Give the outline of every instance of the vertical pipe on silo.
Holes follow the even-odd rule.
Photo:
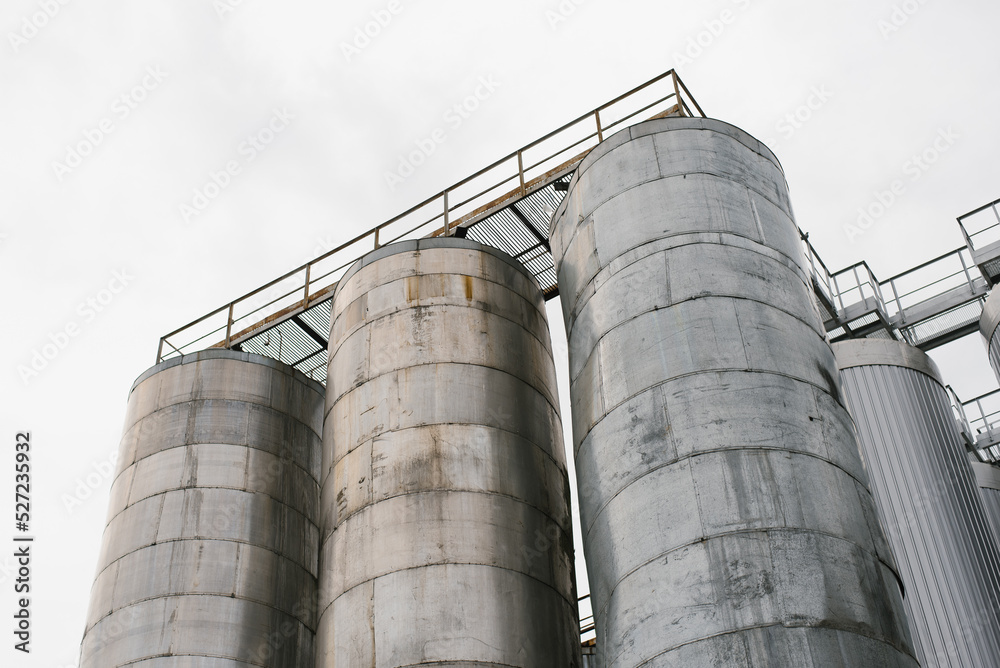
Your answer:
[[[132,387],[99,564],[81,651],[81,668],[115,668],[121,666],[266,666],[270,668],[293,668],[313,664],[316,621],[320,455],[324,388],[288,366],[263,357],[224,350],[212,350],[164,362],[143,374]]]
[[[855,422],[881,520],[899,562],[900,572],[906,591],[905,603],[918,656],[924,668],[951,667],[1000,666],[1000,554],[965,448],[955,424],[951,406],[936,366],[924,352],[900,342],[863,339],[834,344],[845,396]]]
[[[391,244],[362,258],[342,279],[334,296],[323,464],[320,628],[317,641],[317,668],[348,666],[508,666],[547,668],[580,665],[568,484],[550,340],[541,291],[528,272],[508,255],[468,240],[441,238]]]
[[[551,238],[569,343],[574,442],[585,548],[598,633],[597,644],[604,666],[826,666],[843,665],[915,666],[891,554],[881,534],[848,414],[841,403],[833,356],[813,300],[810,279],[779,163],[765,146],[734,126],[707,119],[660,119],[625,129],[596,147],[581,164],[553,220]]]

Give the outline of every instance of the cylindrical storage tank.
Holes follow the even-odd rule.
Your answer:
[[[364,257],[342,278],[334,297],[323,455],[320,620],[317,642],[317,667],[487,666],[528,667],[579,666],[581,649],[577,617],[568,483],[550,341],[541,289],[517,260],[467,239],[437,238],[388,245]]]
[[[1000,382],[1000,336],[998,336],[998,326],[1000,326],[1000,290],[993,290],[986,300],[980,323],[980,331],[985,340],[991,365]]]
[[[972,465],[983,500],[984,508],[988,519],[1000,544],[1000,470],[997,466],[973,461]]]
[[[897,558],[906,593],[905,603],[918,656],[924,668],[1000,666],[1000,556],[964,446],[955,425],[952,409],[938,371],[932,360],[918,349],[896,341],[862,339],[842,342],[834,345],[848,407],[855,420],[880,519]]]
[[[142,374],[131,390],[106,530],[81,653],[81,668],[141,667],[300,668],[314,662],[319,541],[319,479],[324,388],[290,367],[265,357],[224,350],[211,350],[167,361]]]
[[[574,441],[584,541],[596,620],[598,651],[607,667],[915,666],[892,559],[879,527],[849,417],[841,402],[834,359],[811,293],[809,274],[778,161],[764,145],[730,124],[708,119],[660,119],[639,124],[602,142],[583,160],[554,219],[551,241],[568,335]]]

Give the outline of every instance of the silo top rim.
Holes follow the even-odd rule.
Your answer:
[[[938,367],[928,355],[919,349],[899,341],[878,339],[853,339],[834,343],[833,347],[838,367],[841,371],[853,367],[882,365],[908,368],[926,374],[942,385],[944,384]]]
[[[300,371],[288,365],[268,357],[250,353],[220,348],[213,348],[193,353],[168,359],[146,370],[135,380],[129,391],[129,395],[145,380],[167,369],[185,364],[192,364],[208,360],[227,360],[238,361],[265,366],[290,376],[309,387],[321,395],[325,395],[325,387],[317,381],[310,378]]]
[[[718,119],[699,117],[665,117],[641,122],[623,129],[609,136],[591,150],[583,159],[573,175],[569,188],[572,190],[583,174],[597,161],[620,146],[642,137],[666,132],[684,130],[698,130],[715,132],[729,136],[774,163],[784,175],[783,168],[778,158],[765,144],[737,126]],[[557,219],[565,210],[569,198],[565,198],[553,215],[553,219]]]
[[[403,253],[411,253],[424,250],[448,248],[478,251],[491,255],[507,263],[528,278],[536,287],[539,283],[524,266],[513,257],[499,249],[469,239],[450,237],[436,237],[397,242],[383,246],[364,255],[354,263],[340,280],[334,295],[334,300],[344,285],[359,271],[364,267],[384,258]]]
[[[980,331],[989,344],[1000,323],[1000,290],[994,289],[987,299],[984,305],[983,314],[980,320]]]

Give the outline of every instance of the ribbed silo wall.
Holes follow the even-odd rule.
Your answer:
[[[924,352],[897,341],[856,340],[834,344],[847,403],[856,424],[881,520],[897,558],[906,594],[905,603],[918,656],[924,668],[1000,666],[1000,556],[970,463],[955,423],[950,403],[936,366]]]
[[[986,342],[991,366],[1000,382],[1000,337],[998,327],[1000,323],[1000,290],[993,290],[985,302],[983,314],[980,321],[980,330]]]
[[[465,239],[445,238],[396,243],[365,256],[342,279],[334,297],[322,480],[321,610],[317,666],[484,666],[551,667],[579,666],[581,653],[576,602],[568,484],[551,347],[541,290],[524,268],[510,256]]]
[[[811,294],[810,279],[781,169],[772,152],[744,132],[723,122],[703,119],[664,119],[641,123],[604,141],[584,159],[554,217],[551,238],[568,337],[575,452],[585,546],[602,666],[915,666],[891,554],[881,532],[848,415],[841,402],[834,359]]]
[[[973,462],[972,465],[983,499],[984,509],[1000,545],[1000,468],[994,465]]]
[[[138,667],[163,668],[264,666],[276,668],[298,668],[314,662],[319,541],[319,479],[324,387],[285,365],[257,355],[217,350],[172,359],[142,374],[131,390],[118,465],[81,654],[81,668]]]

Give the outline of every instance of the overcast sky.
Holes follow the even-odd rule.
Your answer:
[[[999,197],[1000,97],[1000,5],[994,0],[847,0],[820,3],[785,0],[648,1],[644,0],[514,0],[490,4],[444,0],[369,0],[353,3],[247,0],[5,0],[0,19],[0,268],[4,289],[1,435],[10,442],[0,466],[0,511],[13,514],[13,439],[19,429],[33,432],[33,654],[14,654],[8,623],[0,624],[0,664],[44,668],[75,666],[107,508],[110,479],[101,473],[117,448],[130,383],[154,362],[158,337],[255,288],[650,78],[675,66],[708,115],[733,123],[771,145],[784,166],[799,224],[833,270],[866,258],[881,279],[963,245],[955,217]],[[948,381],[966,398],[996,387],[978,334],[935,354]],[[414,144],[443,127],[447,138],[414,174],[390,189],[384,176]],[[897,181],[895,200],[861,235],[847,227]],[[479,108],[458,124],[445,122],[447,112],[486,80],[491,84]],[[195,193],[230,162],[240,169],[200,211]],[[0,618],[13,612],[12,579],[0,569]],[[64,344],[36,373],[25,374],[35,353],[52,343]],[[368,41],[355,39],[373,14],[384,23]],[[254,147],[247,139],[271,127],[274,141]],[[557,349],[566,350],[560,323],[553,323]],[[13,521],[0,531],[0,544],[10,545]],[[932,164],[912,161],[932,148]]]

